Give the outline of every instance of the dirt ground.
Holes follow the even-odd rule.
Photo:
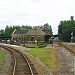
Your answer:
[[[10,72],[11,66],[11,57],[10,53],[6,50],[2,48],[1,47],[3,54],[3,60],[2,69],[0,71],[0,75],[11,75],[11,70]]]
[[[75,75],[75,55],[68,50],[62,47],[60,47],[56,44],[55,48],[58,58],[58,69],[57,67],[56,71],[53,72],[53,75]]]
[[[47,67],[38,58],[32,56],[32,55],[29,55],[29,54],[25,53],[29,59],[32,62],[32,64],[34,64],[34,66],[36,69],[37,72],[38,72],[38,75],[75,75],[75,55],[72,54],[71,52],[64,48],[60,47],[56,44],[54,45],[55,47],[53,47],[55,49],[55,52],[56,52],[58,59],[58,62],[57,63],[58,63],[58,68],[55,70],[51,72],[51,70]],[[5,59],[3,60],[8,59],[8,60],[6,60],[5,62],[7,61],[7,64],[5,63],[5,64],[10,66],[10,63],[11,63],[11,57],[10,57],[10,54],[7,52],[7,54],[6,55],[4,54],[5,55]],[[23,47],[20,47],[19,46],[17,47],[17,46],[14,46],[14,48],[15,48],[21,51],[24,53],[24,50],[29,50]],[[4,69],[2,69],[3,71],[6,70],[5,73],[8,72],[9,68],[8,69],[4,67]],[[1,74],[2,72],[0,71],[0,75],[10,75],[10,74],[5,74],[3,73],[3,74]],[[51,47],[49,45],[47,47]],[[4,51],[5,54],[6,52]],[[7,55],[7,54],[9,54]],[[6,57],[6,56],[8,56]],[[9,60],[9,62],[8,61]],[[8,63],[9,63],[9,64]]]

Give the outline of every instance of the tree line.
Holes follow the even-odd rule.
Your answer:
[[[4,30],[0,30],[0,36],[6,36],[10,37],[13,32],[15,29],[18,30],[23,30],[28,29],[29,30],[33,28],[32,26],[28,25],[21,25],[23,26],[18,25],[14,26],[10,25],[6,25],[5,29]],[[36,27],[38,27],[42,30],[50,34],[52,34],[52,29],[51,24],[50,26],[47,22],[46,24],[38,26]],[[46,30],[45,31],[45,29],[46,29]]]
[[[68,20],[60,21],[60,23],[58,27],[58,36],[59,40],[68,42],[72,41],[75,42],[75,23],[74,16],[72,16],[71,15],[70,20]],[[72,39],[72,37],[73,37],[73,38]]]
[[[61,41],[66,41],[66,42],[74,41],[75,42],[75,20],[74,20],[74,16],[71,16],[69,20],[63,20],[63,21],[60,21],[59,25],[58,25],[58,38],[59,38],[59,40],[61,40]],[[22,25],[21,27],[20,25],[16,25],[17,26],[7,25],[4,30],[0,30],[0,36],[7,36],[10,37],[13,31],[16,29],[16,30],[24,30],[24,29],[29,29],[29,30],[32,29],[33,27],[29,25]],[[51,25],[49,25],[47,22],[46,24],[43,25],[38,25],[37,27],[39,27],[40,29],[47,33],[47,34],[52,35],[52,28]],[[72,34],[72,33],[74,33]],[[72,37],[73,37],[73,38]],[[72,38],[72,39],[71,39]]]

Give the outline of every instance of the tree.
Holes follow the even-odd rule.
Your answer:
[[[5,36],[5,34],[4,30],[0,30],[0,36],[2,36],[0,37]],[[0,41],[3,41],[1,40],[5,38],[1,38],[0,38]]]
[[[0,30],[0,36],[5,36],[5,34],[4,30]]]
[[[30,26],[26,26],[28,25],[24,26],[25,25],[20,26],[19,25],[15,26],[9,25],[11,26],[7,25],[5,28],[4,32],[5,36],[8,36],[9,38],[15,29],[18,30],[31,29],[33,28]]]
[[[6,36],[10,36],[13,31],[12,30],[12,26],[8,26],[8,24],[5,29],[5,34]]]
[[[41,37],[40,36],[36,36],[35,39],[37,41],[37,45],[40,41],[42,41]]]
[[[60,23],[58,27],[58,33],[59,37],[58,35],[59,39],[59,40],[66,41],[66,42],[70,42],[71,40],[71,34],[73,31],[73,36],[75,39],[75,22],[73,18],[73,16],[71,16],[70,20],[60,21]]]
[[[23,25],[22,26],[21,28],[24,30],[25,29],[32,29],[32,26],[26,25],[27,26]]]
[[[52,29],[51,25],[50,25],[47,23],[42,26],[41,24],[40,29],[41,29],[46,33],[50,35],[52,35]]]

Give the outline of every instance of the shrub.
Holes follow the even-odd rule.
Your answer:
[[[46,47],[47,45],[47,43],[40,43],[38,44],[39,48]]]

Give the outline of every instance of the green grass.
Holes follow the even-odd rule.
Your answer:
[[[3,55],[2,54],[2,50],[0,48],[0,69],[2,65],[2,59]]]
[[[38,47],[42,48],[40,47],[46,47],[48,45],[45,43],[38,43],[40,44],[30,43],[32,44],[27,44],[24,46],[31,48],[40,48]]]
[[[37,44],[28,44],[27,48],[28,47],[38,47]]]
[[[53,48],[33,48],[30,50],[24,51],[26,52],[36,57],[37,57],[46,65],[52,70],[56,69],[57,65],[57,58],[55,52]]]

